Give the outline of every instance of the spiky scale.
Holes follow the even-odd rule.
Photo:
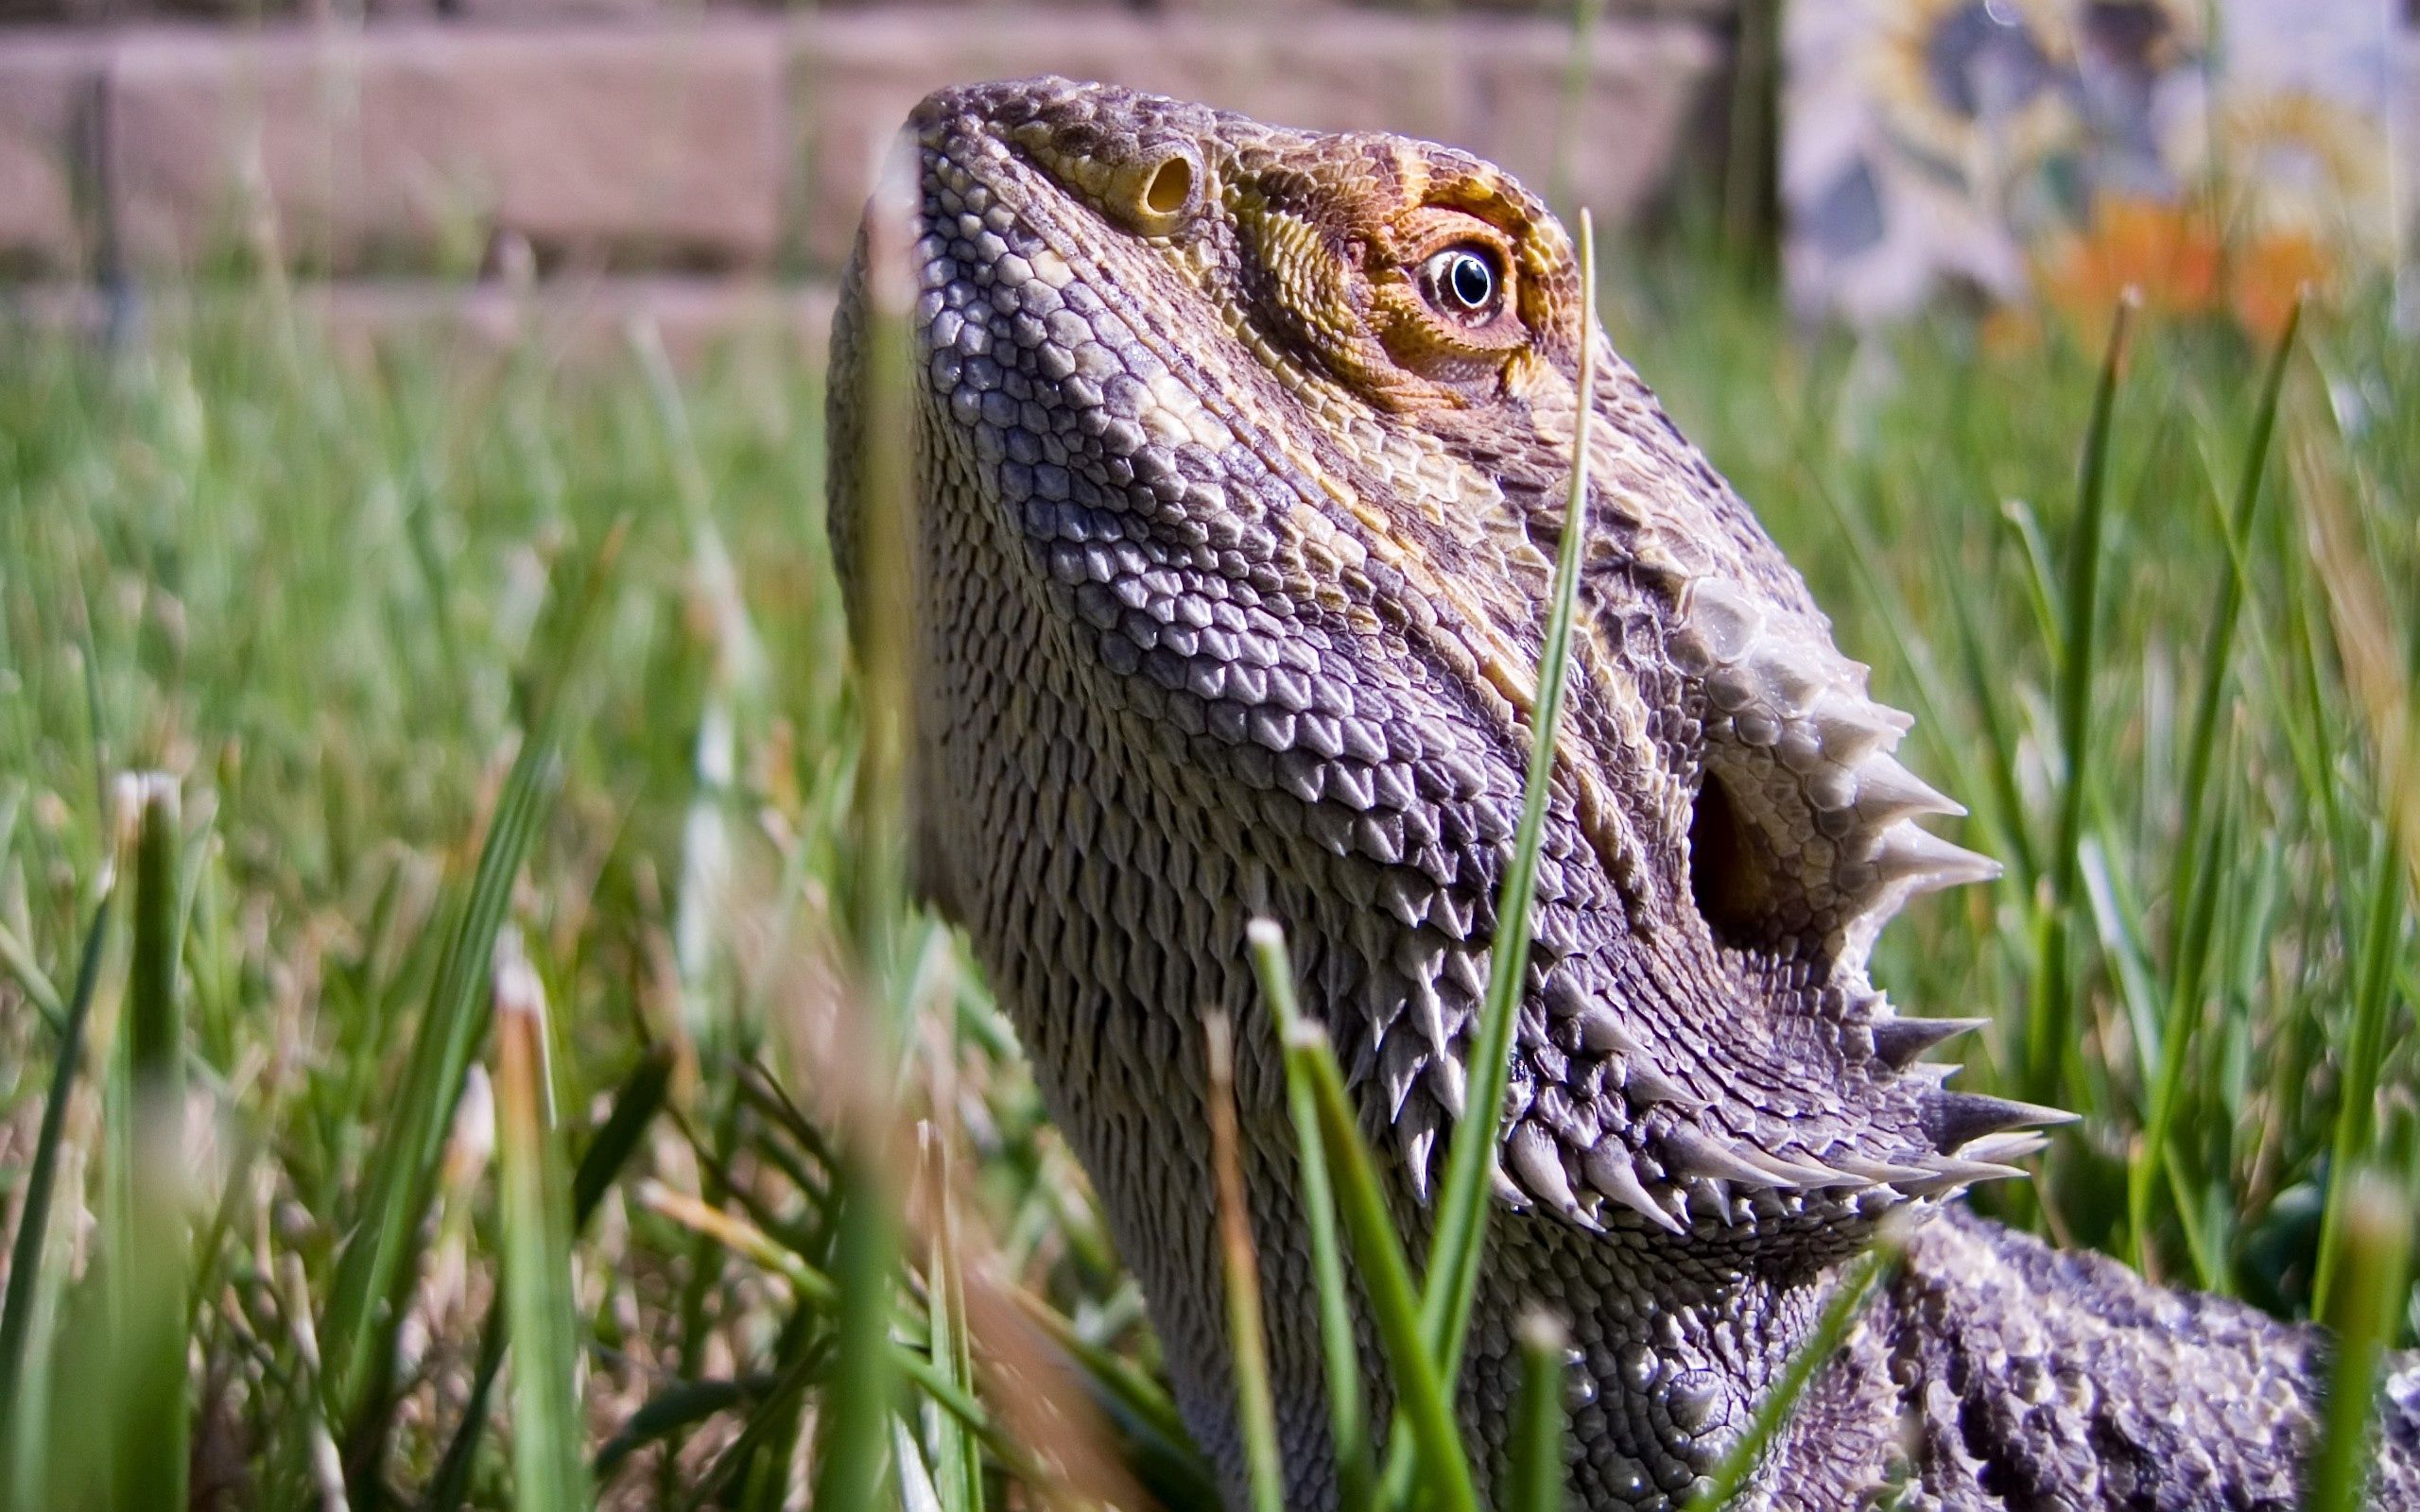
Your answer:
[[[1811,723],[1824,754],[1834,762],[1856,765],[1876,751],[1893,747],[1910,726],[1906,714],[1862,697],[1833,693],[1826,696],[1814,710]]]
[[[1583,1047],[1598,1054],[1616,1054],[1635,1057],[1643,1052],[1638,1040],[1611,1009],[1593,1005],[1579,1014],[1580,1038]]]
[[[1623,1090],[1638,1102],[1646,1104],[1671,1104],[1687,1108],[1706,1107],[1706,1100],[1694,1094],[1644,1059],[1634,1057],[1624,1062]]]
[[[1999,1163],[1942,1157],[1931,1162],[1931,1174],[1924,1178],[1894,1183],[1897,1189],[1911,1197],[1937,1197],[1979,1182],[2006,1179],[2025,1179],[2029,1174],[2022,1169]]]
[[[1441,1111],[1431,1098],[1411,1098],[1401,1108],[1392,1126],[1416,1197],[1426,1202],[1429,1194],[1431,1162],[1442,1122]]]
[[[1971,1141],[1958,1151],[1962,1158],[1989,1162],[2010,1163],[2035,1155],[2048,1146],[2047,1136],[2030,1131],[2013,1131]]]
[[[1655,1225],[1676,1235],[1685,1231],[1681,1222],[1658,1204],[1639,1177],[1630,1152],[1616,1141],[1609,1139],[1600,1142],[1582,1158],[1582,1175],[1593,1190],[1641,1215]]]
[[[1990,857],[1966,850],[1903,820],[1887,828],[1869,862],[1884,884],[1900,885],[1920,892],[1993,880],[2001,874],[2001,866]]]
[[[1771,1186],[1777,1183],[1774,1174],[1742,1159],[1726,1143],[1720,1143],[1701,1130],[1682,1124],[1661,1136],[1660,1150],[1667,1166],[1678,1174],[1713,1180],[1737,1182],[1752,1186]]]
[[[1964,816],[1966,809],[1922,780],[1893,757],[1876,755],[1855,767],[1857,785],[1854,806],[1860,821],[1878,826],[1906,816],[1928,815]]]
[[[1841,1170],[1856,1176],[1874,1185],[1887,1185],[1908,1180],[1924,1178],[1931,1173],[1926,1168],[1910,1164],[1876,1160],[1859,1156],[1848,1156],[1838,1159],[1835,1163]]]
[[[1743,1142],[1734,1148],[1743,1160],[1766,1172],[1776,1185],[1810,1190],[1841,1185],[1856,1185],[1859,1177],[1807,1160],[1784,1156]]]
[[[1467,1074],[1461,1062],[1448,1053],[1432,1057],[1427,1063],[1424,1084],[1435,1096],[1448,1116],[1458,1119],[1463,1116],[1467,1098]]]
[[[1984,1094],[1945,1090],[1928,1093],[1919,1106],[1919,1121],[1928,1140],[1945,1155],[1954,1154],[1971,1142],[2007,1130],[2048,1126],[2075,1121],[2078,1115],[2062,1109]]]
[[[1597,1226],[1583,1214],[1562,1160],[1560,1143],[1549,1131],[1534,1120],[1524,1120],[1513,1127],[1506,1139],[1505,1160],[1514,1177],[1531,1195],[1550,1208],[1593,1228]]]
[[[1933,1047],[1986,1025],[1988,1019],[1937,1019],[1887,1017],[1875,1019],[1869,1026],[1876,1058],[1894,1069],[1904,1069]]]
[[[1412,1035],[1399,1032],[1384,1038],[1378,1058],[1378,1080],[1385,1096],[1390,1120],[1401,1119],[1408,1097],[1427,1061],[1426,1050]]]

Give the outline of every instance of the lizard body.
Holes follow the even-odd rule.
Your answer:
[[[1899,1018],[1866,978],[1873,936],[1911,893],[1992,874],[1915,821],[1957,809],[1892,757],[1908,718],[1873,699],[1793,570],[1625,363],[1586,331],[1572,246],[1543,205],[1491,163],[1402,137],[1309,134],[1117,89],[1046,79],[942,92],[912,115],[913,196],[896,249],[912,283],[909,435],[868,434],[865,238],[834,335],[832,532],[854,622],[905,616],[919,885],[965,930],[1145,1291],[1186,1420],[1242,1502],[1203,1098],[1202,1012],[1223,1008],[1241,1024],[1236,1090],[1291,1505],[1334,1504],[1313,1285],[1278,1061],[1243,947],[1255,915],[1288,927],[1306,1009],[1327,1024],[1407,1229],[1418,1235],[1455,1119],[1529,753],[1528,720],[1574,431],[1584,424],[1593,481],[1577,636],[1511,1078],[1499,1194],[1461,1386],[1464,1421],[1488,1458],[1501,1452],[1523,1312],[1541,1306],[1568,1321],[1572,1345],[1571,1497],[1588,1508],[1676,1507],[1720,1460],[1882,1220],[1913,1218],[1908,1256],[1758,1470],[1749,1500],[1774,1508],[2289,1507],[2325,1376],[2320,1338],[2230,1303],[2157,1290],[2110,1262],[2063,1256],[1954,1207],[1970,1182],[2011,1175],[2053,1111],[1953,1091],[1920,1054],[1962,1024]],[[871,447],[913,457],[907,579],[885,590],[857,572]],[[2397,1366],[2372,1491],[2381,1505],[2420,1505],[2420,1374]],[[1581,362],[1595,364],[1595,408],[1579,413]]]

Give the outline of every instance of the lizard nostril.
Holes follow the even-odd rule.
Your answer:
[[[1193,163],[1182,154],[1166,158],[1152,173],[1144,189],[1143,201],[1145,208],[1156,215],[1174,215],[1185,209],[1191,198],[1195,177]]]
[[[1137,232],[1149,237],[1178,232],[1199,210],[1202,197],[1203,168],[1198,148],[1189,142],[1163,142],[1144,145],[1143,150],[1124,164],[1111,182],[1103,207]]]

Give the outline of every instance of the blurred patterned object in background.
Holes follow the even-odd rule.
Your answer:
[[[1852,0],[1788,8],[1781,180],[1789,226],[1785,266],[1799,307],[1865,320],[1906,311],[1946,290],[2010,304],[2037,297],[2056,311],[2095,320],[2130,284],[2159,310],[2228,315],[2256,334],[2274,331],[2302,284],[2325,287],[2394,259],[2399,217],[2390,138],[2410,85],[2411,28],[2388,0]]]

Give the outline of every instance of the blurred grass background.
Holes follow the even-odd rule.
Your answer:
[[[0,330],[0,1175],[13,1246],[0,1339],[0,1498],[24,1506],[579,1505],[797,1505],[850,1411],[852,1209],[832,1141],[882,1088],[916,1117],[878,1176],[908,1200],[893,1349],[920,1406],[845,1444],[911,1506],[1028,1505],[1036,1459],[1099,1492],[1138,1480],[1173,1506],[1202,1505],[1199,1469],[1171,1438],[1140,1305],[977,978],[946,932],[873,896],[851,820],[862,726],[821,528],[821,404],[816,361],[770,339],[677,374],[642,327],[619,360],[563,368],[534,344],[495,355],[438,344],[348,359],[268,293],[109,352],[28,329]],[[2080,483],[2104,330],[1954,317],[1861,339],[1793,330],[1758,282],[1685,246],[1624,257],[1604,292],[1608,329],[1801,566],[1883,696],[1919,714],[1911,764],[1974,808],[1963,839],[2009,864],[2003,882],[1925,900],[1883,936],[1875,970],[1906,1012],[1991,1017],[1961,1082],[2078,1108],[2028,1191],[1988,1194],[1998,1214],[2292,1317],[2312,1316],[2357,1166],[2408,1190],[2419,1131],[2410,1031],[2420,971],[2409,898],[2420,840],[2407,739],[2420,605],[2420,377],[2377,288],[2309,314],[2263,442],[2265,348],[2229,327],[2145,318],[2116,377],[2097,507]],[[873,977],[895,1047],[841,1010],[866,931],[891,931],[896,970]],[[1038,1389],[971,1402],[972,1338]],[[1085,1396],[1105,1413],[1113,1454],[1092,1455],[1077,1422]]]

